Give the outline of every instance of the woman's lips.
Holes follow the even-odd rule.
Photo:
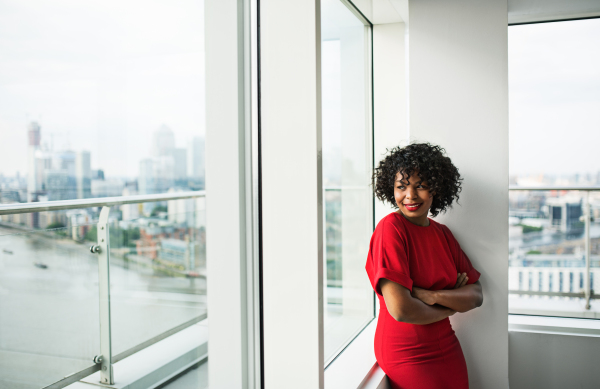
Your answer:
[[[404,205],[407,210],[412,212],[417,210],[418,209],[422,206],[422,203],[417,203],[419,204],[404,204]]]

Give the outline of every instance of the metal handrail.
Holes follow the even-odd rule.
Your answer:
[[[542,296],[561,297],[565,297],[584,298],[586,297],[585,292],[578,292],[580,293],[572,292],[553,292],[537,291],[515,290],[508,290],[509,294],[532,295]],[[596,299],[600,296],[592,290],[590,294],[590,299]]]
[[[4,204],[0,206],[0,215],[6,215],[36,212],[66,210],[106,206],[110,206],[174,200],[197,198],[205,197],[205,190],[200,191],[188,191],[169,193],[154,194],[112,197],[53,201]]]
[[[509,191],[514,191],[518,190],[525,191],[548,191],[558,190],[581,191],[600,191],[600,186],[525,186],[509,185]]]

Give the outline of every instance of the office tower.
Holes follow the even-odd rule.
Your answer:
[[[195,137],[189,142],[188,147],[187,159],[188,161],[188,174],[191,178],[200,179],[204,179],[205,165],[205,141],[203,137]]]
[[[43,179],[43,173],[38,164],[36,158],[36,153],[40,150],[41,128],[37,122],[31,122],[28,127],[28,162],[27,185],[27,190],[28,194],[27,199],[29,202],[34,201],[35,193],[42,191]]]
[[[153,132],[152,137],[152,157],[172,156],[175,148],[175,140],[173,132],[169,127],[163,124],[157,130]]]
[[[155,187],[153,170],[153,159],[147,158],[140,161],[139,163],[138,186],[140,194],[151,194],[155,193]]]
[[[76,163],[76,153],[72,151],[64,151],[60,152],[51,152],[51,167],[44,169],[44,176],[45,190],[50,200],[65,200],[77,198]]]
[[[77,198],[82,199],[91,197],[91,177],[92,177],[90,151],[80,151],[76,153],[75,164],[75,171],[77,191]]]
[[[557,198],[548,198],[545,203],[548,207],[551,227],[552,226],[563,232],[568,232],[574,229],[579,229],[583,228],[580,218],[583,214],[583,208],[582,199],[575,197],[561,197]]]
[[[174,180],[182,180],[186,179],[188,175],[187,162],[187,150],[184,148],[176,148],[173,150],[174,168]]]
[[[133,220],[139,218],[140,214],[140,204],[125,204],[120,207],[122,214],[122,220],[127,221]],[[123,189],[122,194],[124,196],[131,196],[139,194],[134,187],[127,186]]]

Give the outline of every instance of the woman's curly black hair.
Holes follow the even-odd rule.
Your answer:
[[[396,147],[390,150],[385,157],[374,170],[372,180],[375,196],[383,202],[389,202],[394,208],[398,208],[394,195],[394,186],[397,172],[409,178],[415,171],[421,179],[426,182],[433,195],[433,200],[430,212],[433,217],[437,216],[440,212],[445,212],[452,204],[454,200],[458,202],[462,178],[450,158],[444,155],[445,150],[439,146],[426,143],[416,143],[403,147]]]

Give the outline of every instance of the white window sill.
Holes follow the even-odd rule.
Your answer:
[[[382,370],[377,364],[374,353],[374,337],[377,321],[376,319],[369,324],[325,370],[325,388],[330,389],[387,389],[387,380]]]
[[[600,337],[600,320],[594,319],[563,318],[559,317],[530,316],[526,315],[509,315],[508,319],[509,331],[514,332],[526,332],[550,334],[576,336]]]

